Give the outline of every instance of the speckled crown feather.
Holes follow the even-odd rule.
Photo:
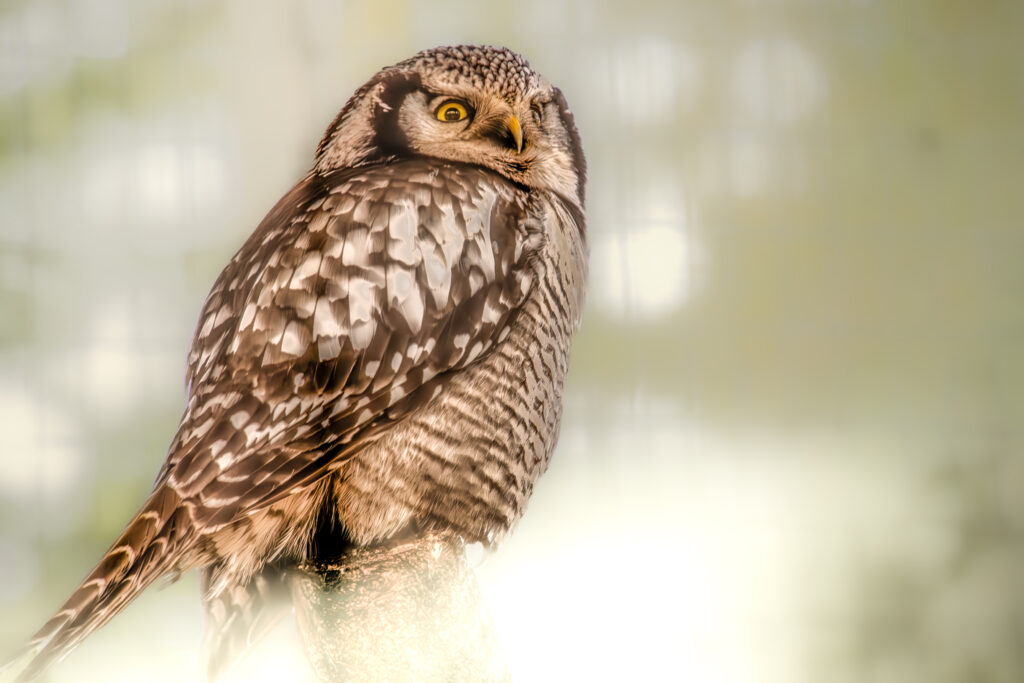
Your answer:
[[[541,86],[543,80],[524,57],[504,47],[464,45],[460,46],[443,46],[422,51],[391,68],[398,70],[414,69],[432,72],[444,80],[457,81],[467,81],[475,87],[494,93],[504,98],[520,97]]]

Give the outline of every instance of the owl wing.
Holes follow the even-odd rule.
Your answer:
[[[259,509],[318,478],[407,412],[435,396],[446,373],[463,367],[488,351],[503,334],[533,284],[528,261],[542,239],[538,221],[529,217],[526,192],[491,173],[471,166],[413,160],[323,177],[312,173],[283,198],[221,274],[203,309],[189,361],[189,404],[158,483],[165,482],[196,505],[195,516],[219,527],[245,510]]]

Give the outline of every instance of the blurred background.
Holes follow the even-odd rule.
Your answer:
[[[471,42],[509,45],[564,90],[579,122],[590,164],[591,277],[586,318],[575,345],[560,447],[516,533],[478,569],[511,670],[518,681],[677,680],[723,683],[1024,681],[1024,306],[1024,4],[1013,0],[689,0],[453,2],[6,0],[0,4],[0,652],[9,653],[47,619],[94,563],[146,496],[183,408],[185,355],[199,308],[218,272],[270,207],[308,168],[321,133],[353,90],[381,67],[438,44]],[[152,589],[53,671],[50,681],[179,681],[197,678],[201,615],[194,574],[162,590]],[[284,623],[240,669],[236,680],[301,680],[307,674],[291,623]]]

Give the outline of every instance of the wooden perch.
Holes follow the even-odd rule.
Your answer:
[[[292,586],[298,624],[306,653],[320,681],[331,683],[338,681],[507,681],[511,679],[473,571],[467,566],[463,543],[446,538],[430,536],[387,548],[354,548],[331,565],[309,566],[297,572]]]

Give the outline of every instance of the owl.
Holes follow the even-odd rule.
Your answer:
[[[587,265],[584,207],[585,161],[577,129],[563,95],[517,54],[499,47],[461,46],[430,49],[379,72],[355,92],[328,128],[317,149],[312,170],[281,198],[219,275],[203,307],[187,362],[187,405],[151,494],[103,559],[28,646],[33,655],[20,680],[29,680],[66,654],[158,578],[198,568],[207,615],[207,652],[229,647],[230,631],[259,618],[250,603],[279,583],[288,567],[335,558],[346,546],[370,546],[417,534],[436,533],[492,545],[519,519],[557,440],[571,338],[581,321]]]

